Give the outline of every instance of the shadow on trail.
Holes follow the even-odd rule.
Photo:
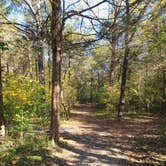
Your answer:
[[[76,165],[75,164],[81,165],[82,164],[87,164],[87,165],[92,163],[96,161],[96,160],[101,162],[99,163],[108,164],[116,164],[129,165],[129,161],[128,161],[124,159],[117,158],[111,157],[107,155],[101,154],[96,154],[91,152],[90,153],[88,149],[80,149],[76,147],[70,146],[71,145],[61,143],[60,146],[62,148],[64,148],[75,153],[79,154],[79,156],[75,162],[72,164]]]
[[[107,165],[155,165],[159,162],[162,166],[166,163],[163,161],[161,161],[153,157],[153,153],[164,155],[166,151],[163,147],[164,146],[157,143],[161,140],[160,135],[154,133],[153,129],[157,127],[158,120],[152,117],[147,117],[145,116],[140,119],[138,118],[130,118],[124,119],[120,121],[116,120],[109,120],[105,121],[95,117],[92,109],[89,105],[87,106],[84,105],[76,108],[77,112],[72,114],[73,119],[82,123],[79,127],[82,132],[78,133],[73,133],[67,130],[62,133],[63,138],[66,140],[70,140],[74,141],[82,147],[72,146],[68,144],[61,143],[61,147],[78,155],[77,160],[73,161],[73,165],[77,165],[94,163],[96,164],[100,163]]]

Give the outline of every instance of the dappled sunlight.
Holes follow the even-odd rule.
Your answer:
[[[89,107],[84,106],[80,106],[72,113],[75,126],[76,127],[72,128],[73,122],[68,122],[62,127],[63,133],[62,131],[63,140],[66,144],[61,143],[61,148],[68,151],[67,155],[72,158],[76,158],[69,163],[76,163],[82,161],[82,163],[90,163],[99,164],[101,163],[107,165],[111,163],[123,165],[129,164],[153,164],[160,161],[164,162],[162,154],[157,156],[156,148],[152,148],[150,152],[150,146],[155,146],[156,140],[160,139],[160,135],[158,135],[153,131],[157,128],[158,118],[146,115],[142,119],[134,117],[126,117],[120,121],[118,119],[114,119],[106,120],[103,124],[103,119],[98,118],[92,113],[93,109]]]
[[[139,115],[137,118],[133,118],[131,119],[130,117],[126,117],[125,120],[127,120],[128,122],[132,122],[132,123],[144,123],[145,124],[145,123],[153,122],[158,119],[156,117],[150,117],[150,116],[142,116],[140,117]],[[139,118],[138,118],[139,117]]]
[[[166,49],[165,45],[166,39],[166,29],[165,0],[0,0],[0,166],[127,166],[166,166]]]
[[[166,159],[164,143],[165,141],[158,129],[165,123],[165,120],[160,121],[157,115],[146,115],[143,119],[139,120],[139,118],[133,117],[125,117],[119,121],[118,119],[112,119],[112,118],[104,120],[96,117],[93,108],[85,105],[76,108],[72,113],[71,121],[66,121],[62,123],[60,132],[61,134],[60,142],[59,146],[53,147],[47,144],[40,142],[35,147],[33,142],[26,141],[24,145],[17,146],[15,150],[11,150],[8,154],[4,154],[2,157],[6,160],[6,163],[18,165],[20,164],[39,165],[43,164],[50,165],[70,166],[71,165],[85,165],[92,164],[106,166],[110,166],[110,162],[113,165],[155,165],[158,163],[164,163]],[[43,132],[38,132],[39,136],[33,139],[42,141]],[[5,146],[4,149],[5,152]]]

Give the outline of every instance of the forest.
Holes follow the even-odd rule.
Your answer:
[[[166,166],[166,161],[166,0],[161,0],[0,0],[0,166],[106,166]]]

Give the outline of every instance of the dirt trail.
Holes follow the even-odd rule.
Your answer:
[[[121,120],[120,122],[117,120],[105,120],[96,118],[92,108],[87,105],[82,105],[77,107],[75,112],[72,115],[72,120],[62,124],[61,129],[61,134],[63,138],[60,152],[56,152],[56,156],[64,161],[62,165],[81,166],[113,166],[120,165],[124,166],[131,165],[154,165],[162,160],[156,158],[159,150],[161,156],[164,155],[165,150],[161,148],[155,149],[150,148],[157,143],[157,136],[153,134],[151,128],[154,129],[158,126],[153,122],[158,120],[153,117],[143,117],[138,119],[132,118]],[[153,155],[150,153],[153,152]]]
[[[33,142],[25,142],[25,144],[14,147],[16,148],[12,148],[16,144],[11,144],[5,147],[1,146],[0,151],[2,150],[1,147],[6,148],[10,147],[10,148],[4,156],[3,152],[0,155],[4,157],[0,161],[0,165],[5,166],[17,165],[18,166],[131,166],[166,166],[166,147],[165,149],[166,141],[166,114],[160,114],[144,112],[140,112],[136,114],[129,114],[119,121],[118,119],[103,116],[97,117],[93,108],[89,105],[79,105],[72,113],[72,118],[68,121],[62,122],[60,131],[61,135],[60,141],[60,145],[55,147],[52,146],[45,140],[43,145],[39,145],[39,138],[42,140],[47,138],[47,134],[42,128],[42,132],[35,129],[31,134],[36,134],[36,137],[31,137],[34,138]]]

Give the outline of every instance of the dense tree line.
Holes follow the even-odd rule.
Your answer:
[[[165,4],[164,0],[122,0],[118,1],[114,0],[93,1],[92,5],[89,1],[69,1],[53,0],[49,1],[45,0],[14,0],[16,1],[3,0],[0,4],[0,55],[1,59],[0,64],[0,123],[1,129],[13,125],[20,133],[26,131],[28,120],[35,116],[42,117],[47,125],[50,120],[50,139],[55,141],[55,144],[59,142],[60,117],[70,119],[70,109],[77,103],[92,103],[96,106],[101,106],[110,111],[116,111],[119,118],[127,110],[151,110],[156,109],[164,110],[166,103],[166,90],[165,45],[166,37],[165,24],[166,20],[165,15]],[[96,12],[101,9],[105,13]]]

